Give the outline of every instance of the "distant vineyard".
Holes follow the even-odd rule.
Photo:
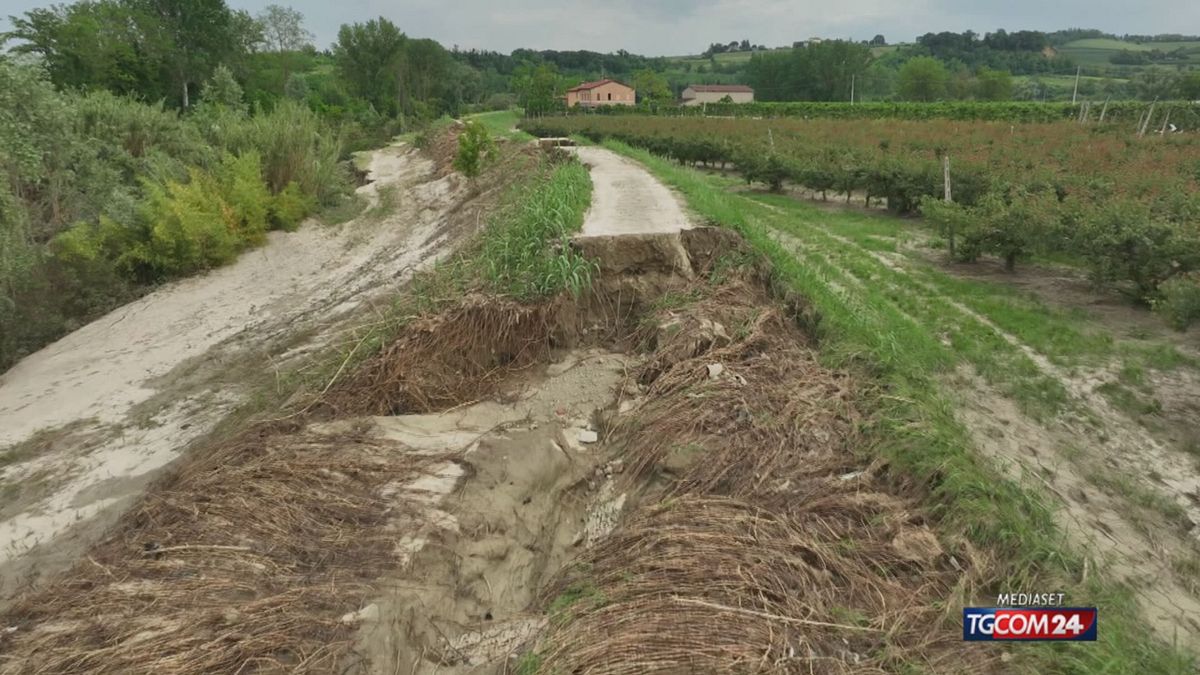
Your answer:
[[[1106,132],[1070,123],[1012,125],[996,122],[865,120],[730,119],[591,115],[524,120],[523,129],[541,135],[583,135],[595,141],[615,139],[682,162],[730,166],[745,179],[777,190],[790,183],[825,194],[856,194],[884,202],[896,213],[925,213],[944,229],[957,257],[969,260],[986,253],[1002,256],[1009,266],[1035,252],[1067,253],[1088,261],[1098,281],[1114,282],[1142,301],[1158,300],[1162,282],[1200,270],[1200,136],[1193,134],[1145,135]],[[943,156],[950,156],[954,204],[943,205]]]
[[[644,115],[824,119],[868,119],[989,121],[1023,123],[1045,123],[1080,119],[1082,111],[1090,123],[1097,123],[1103,114],[1105,123],[1136,126],[1151,109],[1151,103],[1135,101],[1101,101],[1074,104],[1065,102],[969,102],[965,101],[930,103],[900,102],[874,102],[870,103],[824,102],[750,103],[746,104],[718,103],[705,106],[641,106],[635,107],[614,106],[597,109],[601,114],[616,115],[636,114]],[[1148,128],[1160,129],[1166,121],[1181,129],[1200,132],[1200,103],[1178,102],[1156,102]]]

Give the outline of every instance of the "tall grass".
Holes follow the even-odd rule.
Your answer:
[[[340,161],[343,145],[339,135],[326,128],[318,116],[305,106],[291,101],[283,101],[268,113],[249,116],[230,110],[212,111],[198,120],[212,144],[219,149],[239,154],[255,150],[262,158],[264,179],[274,194],[281,193],[294,182],[302,192],[315,198],[319,204],[328,205],[345,193],[349,184],[349,177]]]
[[[815,263],[821,256],[802,262],[771,234],[780,213],[750,198],[725,192],[709,177],[612,140],[604,146],[644,163],[656,176],[681,192],[692,209],[711,222],[739,231],[753,248],[770,260],[776,284],[808,297],[821,316],[818,328],[823,357],[833,365],[858,369],[880,385],[872,405],[875,413],[869,430],[875,454],[881,455],[900,476],[927,487],[931,509],[945,535],[963,536],[997,556],[996,590],[1047,588],[1065,591],[1074,603],[1100,606],[1105,623],[1100,643],[1083,645],[1072,643],[1022,649],[1022,665],[1034,672],[1069,673],[1194,673],[1193,659],[1158,641],[1141,620],[1130,591],[1099,574],[1085,575],[1085,555],[1066,546],[1049,504],[1041,496],[1004,477],[974,453],[969,432],[955,419],[955,406],[938,388],[938,375],[952,367],[955,359],[934,333],[897,310],[885,289],[869,286],[850,292],[833,282],[832,272]]]
[[[591,182],[587,170],[577,161],[570,161],[547,170],[530,185],[517,186],[509,195],[485,234],[479,259],[490,290],[523,299],[551,295],[566,289],[578,296],[590,283],[593,265],[569,245],[568,237],[580,229],[591,195]]]

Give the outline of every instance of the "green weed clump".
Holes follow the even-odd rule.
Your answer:
[[[1161,296],[1154,302],[1154,310],[1161,314],[1174,329],[1185,332],[1191,325],[1200,321],[1200,272],[1187,275],[1181,275],[1164,282],[1159,288]]]
[[[242,250],[262,243],[272,223],[292,228],[313,203],[293,184],[278,195],[272,195],[262,179],[261,160],[255,151],[240,156],[226,154],[211,172],[193,167],[186,181],[168,180],[162,183],[146,182],[142,204],[127,222],[121,223],[103,215],[97,224],[81,223],[59,235],[51,243],[50,249],[61,264],[83,268],[108,261],[121,273],[138,282],[149,283],[192,273],[231,262]]]

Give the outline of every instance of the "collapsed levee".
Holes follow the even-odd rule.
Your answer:
[[[967,592],[975,557],[968,547],[948,553],[928,526],[918,496],[890,482],[882,466],[868,464],[856,451],[859,394],[849,375],[823,367],[798,324],[808,321],[770,297],[755,264],[722,270],[736,249],[695,271],[698,279],[642,320],[644,342],[653,346],[636,376],[647,390],[635,409],[615,418],[612,437],[627,467],[626,488],[643,497],[606,541],[580,555],[540,596],[550,621],[523,658],[527,672],[885,672],[912,666],[937,672],[966,672],[993,667],[988,654],[963,658],[953,618],[953,598]]]
[[[454,418],[445,432],[471,439],[458,459],[460,478],[428,501],[437,510],[402,566],[381,583],[360,643],[361,667],[367,672],[461,673],[470,672],[883,672],[915,667],[936,672],[986,671],[995,667],[994,655],[962,656],[953,611],[983,571],[978,557],[965,542],[941,543],[929,528],[918,495],[891,481],[885,466],[868,464],[857,452],[860,392],[850,375],[823,367],[801,326],[814,321],[801,304],[771,297],[767,275],[728,232],[702,229],[686,233],[575,241],[599,259],[595,293],[574,303],[561,299],[536,321],[540,357],[521,360],[456,350],[452,363],[487,374],[519,364],[486,386],[512,406],[542,399],[538,393],[510,395],[514,382],[547,392],[583,358],[608,359],[622,367],[625,378],[586,376],[592,393],[557,411],[533,405],[521,417],[481,424],[494,400],[454,409],[436,419]],[[429,439],[429,416],[404,416],[389,424]],[[599,339],[608,349],[584,355],[560,350]],[[573,433],[593,429],[595,445],[581,446]]]
[[[323,404],[283,422],[258,426],[204,454],[150,494],[129,520],[55,587],[29,595],[7,617],[0,672],[439,672],[597,672],[884,671],[910,666],[957,673],[990,667],[987,654],[963,658],[946,613],[977,563],[965,544],[938,542],[914,496],[856,454],[859,387],[848,374],[823,367],[801,326],[813,318],[771,296],[766,274],[730,232],[700,228],[663,239],[575,242],[601,259],[593,293],[530,304],[480,294],[413,322],[324,396]]]

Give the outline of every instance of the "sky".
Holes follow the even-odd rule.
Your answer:
[[[650,56],[693,54],[704,50],[710,43],[745,39],[771,47],[786,46],[809,37],[867,39],[882,33],[889,42],[906,42],[925,32],[976,30],[979,34],[1001,28],[1051,31],[1070,27],[1096,28],[1117,34],[1200,33],[1200,2],[1169,0],[904,0],[405,0],[274,0],[302,11],[320,49],[334,42],[339,25],[384,16],[412,37],[431,37],[445,45],[510,52],[517,48],[607,51],[625,50]],[[49,0],[0,0],[0,32],[10,27],[6,16],[49,4]],[[256,13],[273,0],[228,0],[229,6]]]

